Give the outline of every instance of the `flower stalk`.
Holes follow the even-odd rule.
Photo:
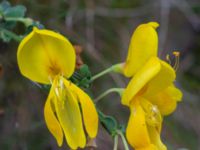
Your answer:
[[[124,138],[124,133],[123,135],[122,131],[118,130],[117,132],[121,137],[122,141],[124,145],[125,150],[129,150],[129,147],[125,137]]]
[[[118,146],[118,135],[115,135],[114,140],[114,146],[113,150],[117,150]]]
[[[123,63],[119,63],[119,64],[112,65],[112,66],[95,75],[91,78],[91,80],[92,82],[102,76],[109,73],[113,72],[118,73],[122,73],[122,71]]]
[[[105,91],[105,92],[100,95],[94,100],[96,104],[98,102],[103,98],[109,94],[112,93],[116,92],[117,93],[121,96],[124,90],[124,88],[112,88]]]

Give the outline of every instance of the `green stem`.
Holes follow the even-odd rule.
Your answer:
[[[129,150],[129,147],[127,142],[125,138],[123,133],[120,131],[116,132],[121,136],[122,141],[124,145],[125,150]]]
[[[120,64],[116,64],[110,67],[99,73],[95,75],[91,78],[91,81],[93,81],[102,76],[108,73],[112,72],[116,72],[121,73],[122,72],[122,68],[123,64],[121,62]]]
[[[22,38],[16,34],[6,29],[2,28],[0,28],[0,30],[1,30],[7,35],[16,41],[19,42],[23,39]]]
[[[114,146],[113,150],[117,150],[118,146],[118,135],[115,135],[114,140]]]
[[[115,92],[119,94],[121,97],[122,91],[123,93],[124,88],[112,88],[110,89],[109,89],[97,97],[95,100],[96,103],[107,95],[111,93]]]
[[[21,22],[27,27],[33,24],[33,20],[30,18],[16,18],[12,17],[8,17],[4,19],[7,21],[16,21]]]

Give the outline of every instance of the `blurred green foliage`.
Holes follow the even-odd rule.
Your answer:
[[[16,25],[17,20],[24,17],[26,10],[26,9],[23,5],[19,5],[15,6],[12,7],[8,1],[4,1],[0,3],[0,38],[5,42],[9,42],[12,38],[9,34],[9,30],[12,30]]]

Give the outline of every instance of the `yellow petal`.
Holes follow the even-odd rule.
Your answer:
[[[73,47],[69,41],[66,38],[59,34],[55,32],[48,30],[40,30],[36,28],[34,28],[32,32],[25,37],[20,44],[18,48],[17,57],[19,68],[22,74],[26,77],[32,80],[37,82],[46,84],[50,83],[50,78],[53,79],[56,75],[61,74],[68,78],[69,77],[71,76],[74,71],[75,65],[75,52]]]
[[[172,84],[175,79],[176,75],[174,70],[170,65],[165,62],[161,60],[160,59],[161,68],[159,72],[148,84],[148,88],[146,92],[145,93],[146,97],[156,94],[166,88],[170,85]]]
[[[89,96],[83,91],[78,87],[72,83],[68,83],[69,87],[74,93],[77,97],[81,105],[83,116],[83,118],[86,130],[90,138],[92,138],[96,137],[98,129],[98,115],[95,107],[93,102]]]
[[[149,100],[155,105],[157,105],[157,106],[160,111],[162,115],[168,115],[170,114],[176,109],[177,101],[180,101],[182,98],[182,92],[173,85],[171,85],[165,89],[157,94],[157,95],[150,97],[149,96]]]
[[[57,86],[55,89],[55,94],[57,97],[56,102],[55,100],[55,105],[57,116],[62,127],[68,144],[72,149],[76,149],[79,147],[83,148],[84,146],[85,148],[86,140],[86,139],[83,128],[81,114],[79,107],[78,102],[75,98],[74,94],[67,88],[68,84],[67,86],[64,80],[63,82],[63,78],[61,78],[57,81],[59,82],[55,85]]]
[[[155,22],[151,22],[149,23],[140,25],[137,28],[134,32],[131,38],[130,44],[129,46],[128,53],[124,68],[124,75],[128,77],[130,77],[134,75],[148,60],[149,58],[153,56],[157,56],[158,42],[158,38],[157,33],[155,29],[159,26],[159,24]]]
[[[148,130],[150,137],[152,145],[153,143],[157,148],[159,150],[167,150],[166,146],[163,144],[160,138],[160,134],[158,130],[154,127],[150,126],[148,126]]]
[[[46,123],[47,126],[49,130],[56,139],[59,146],[62,146],[63,140],[63,132],[59,122],[58,121],[54,113],[51,105],[53,105],[54,100],[52,99],[56,99],[55,98],[52,92],[53,92],[51,87],[50,93],[46,101],[44,109],[44,115]]]
[[[136,149],[143,148],[148,146],[152,143],[150,143],[150,139],[148,134],[147,127],[145,119],[145,114],[142,108],[139,103],[139,100],[141,99],[135,99],[137,100],[133,101],[130,107],[131,114],[130,115],[127,128],[126,131],[126,136],[128,141],[130,145]]]
[[[169,94],[171,98],[172,98],[176,101],[180,102],[182,99],[183,94],[182,93],[180,90],[181,89],[176,88],[174,84],[173,84],[166,89],[168,94]]]
[[[158,149],[157,148],[155,145],[151,144],[145,147],[134,149],[137,150],[160,150]]]
[[[129,83],[127,87],[123,93],[122,98],[122,104],[129,106],[130,101],[137,95],[140,94],[144,94],[140,92],[142,92],[145,91],[145,86],[160,70],[160,63],[158,58],[156,57],[151,57],[148,62],[139,70],[131,80]],[[143,88],[144,90],[142,90]]]

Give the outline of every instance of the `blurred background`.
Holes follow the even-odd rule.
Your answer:
[[[156,21],[160,23],[158,30],[159,36],[159,56],[164,60],[167,54],[171,54],[173,62],[172,52],[176,50],[180,51],[180,62],[177,77],[176,84],[183,92],[184,96],[182,102],[179,103],[175,113],[165,118],[163,127],[162,136],[163,142],[167,145],[169,150],[200,150],[200,0],[55,0],[10,0],[9,2],[13,5],[23,4],[27,9],[27,16],[44,24],[46,28],[61,32],[75,44],[79,45],[84,49],[81,55],[83,60],[90,68],[93,75],[111,65],[125,60],[131,35],[134,30],[139,24],[151,21]],[[33,83],[21,75],[18,69],[16,59],[16,54],[18,43],[14,41],[7,43],[0,41],[0,142],[0,150],[57,150],[68,149],[66,145],[62,148],[58,148],[56,142],[44,124],[43,111],[44,103],[48,94],[41,90]],[[120,97],[115,94],[111,94],[98,103],[97,107],[106,114],[114,116],[121,123],[127,123],[129,113],[128,109],[120,104]],[[110,74],[95,81],[91,88],[95,97],[107,89],[114,87],[126,87],[127,81],[123,76]],[[113,149],[113,140],[104,129],[100,126],[99,133],[96,141],[98,150],[109,150]],[[25,32],[20,22],[15,29],[15,33],[20,33]],[[121,143],[119,149],[124,149]]]

